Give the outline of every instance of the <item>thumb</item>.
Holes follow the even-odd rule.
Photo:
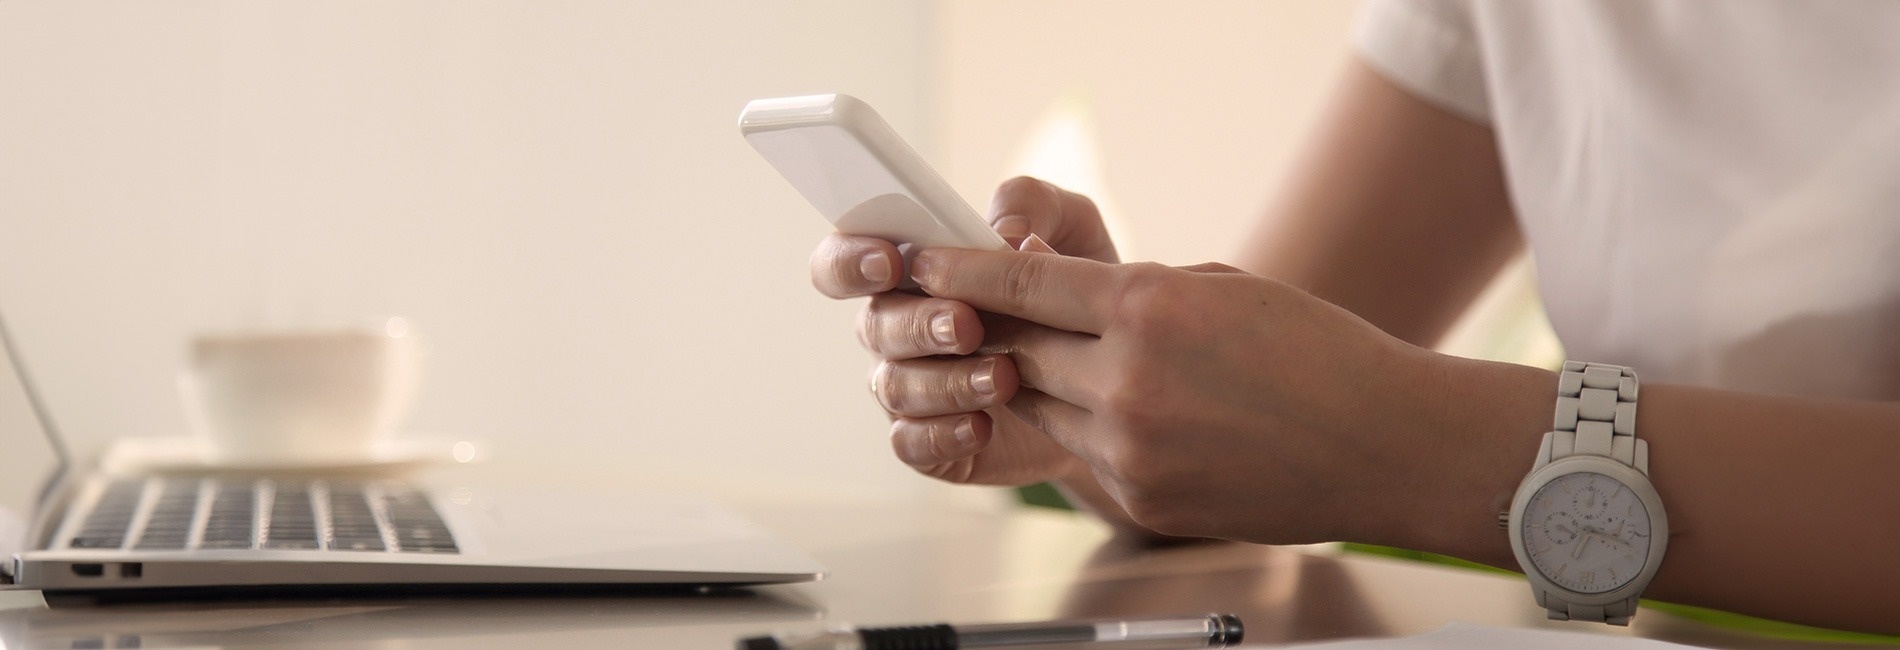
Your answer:
[[[1050,246],[1068,255],[1112,263],[1119,259],[1096,205],[1085,196],[1064,190],[1052,184],[1030,177],[1017,177],[1002,183],[993,198],[989,213],[992,227],[1007,240],[1013,243],[1023,239],[1033,232],[1042,236]]]

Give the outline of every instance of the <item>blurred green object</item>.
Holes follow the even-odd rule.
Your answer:
[[[1016,488],[1018,499],[1026,505],[1063,510],[1071,510],[1075,509],[1053,485],[1047,482]]]
[[[1842,631],[1784,622],[1693,606],[1662,602],[1646,599],[1642,603],[1643,607],[1711,625],[1784,640],[1844,643],[1878,644],[1900,646],[1900,636]],[[1347,552],[1399,558],[1435,564],[1480,570],[1485,572],[1516,575],[1516,572],[1442,555],[1405,549],[1358,543],[1342,543],[1341,548]]]

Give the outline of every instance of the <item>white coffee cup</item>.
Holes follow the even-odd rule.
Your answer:
[[[415,389],[418,361],[412,338],[398,319],[391,319],[385,327],[224,333],[203,335],[193,339],[180,384],[189,417],[210,461],[224,463],[321,464],[371,461],[378,445],[399,423]]]

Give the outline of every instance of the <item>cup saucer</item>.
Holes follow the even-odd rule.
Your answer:
[[[149,436],[120,438],[110,444],[100,460],[100,469],[109,474],[263,472],[388,474],[402,473],[433,465],[454,464],[457,460],[454,455],[455,442],[439,438],[396,437],[380,441],[360,455],[334,458],[291,458],[219,459],[211,455],[202,440],[194,436]]]

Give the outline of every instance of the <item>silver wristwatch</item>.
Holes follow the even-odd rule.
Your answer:
[[[1625,626],[1635,611],[1640,594],[1653,577],[1663,557],[1669,530],[1663,506],[1648,477],[1648,444],[1634,436],[1638,383],[1635,373],[1627,367],[1567,361],[1560,376],[1554,430],[1545,434],[1533,468],[1517,490],[1506,520],[1512,548],[1540,606],[1546,607],[1551,619],[1599,621]]]

